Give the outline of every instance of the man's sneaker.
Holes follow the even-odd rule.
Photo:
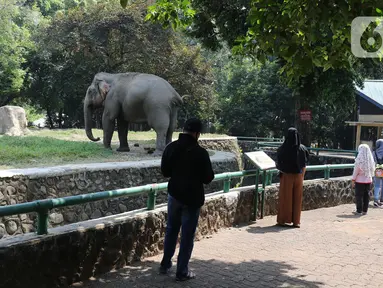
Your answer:
[[[367,215],[367,212],[362,212],[362,215]]]
[[[353,214],[357,216],[361,216],[363,214],[360,212],[354,211]]]
[[[381,202],[374,201],[373,205],[375,206],[373,207],[381,207],[382,203],[381,205]]]
[[[181,281],[181,282],[193,279],[197,276],[192,272],[190,271],[185,275],[177,275],[176,277],[176,281]]]

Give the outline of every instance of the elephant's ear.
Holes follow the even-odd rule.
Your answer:
[[[98,86],[100,94],[103,99],[104,101],[106,97],[106,96],[110,89],[110,85],[104,81],[99,81]]]

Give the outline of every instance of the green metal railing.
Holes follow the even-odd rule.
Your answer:
[[[123,189],[99,192],[59,198],[47,199],[24,203],[0,207],[0,217],[36,212],[38,213],[37,222],[37,235],[48,234],[48,220],[49,210],[56,208],[71,206],[108,199],[126,196],[131,196],[148,194],[147,209],[151,210],[155,209],[156,197],[158,191],[163,191],[167,190],[167,183],[161,183],[157,184],[151,184]],[[223,186],[223,192],[226,193],[230,191],[231,185],[231,179],[236,178],[255,176],[255,183],[253,220],[256,220],[258,213],[258,198],[261,193],[261,220],[264,215],[265,193],[266,186],[272,184],[272,175],[278,173],[278,169],[266,170],[249,170],[216,174],[213,181],[224,181]],[[308,166],[306,171],[324,171],[324,178],[329,180],[331,170],[344,169],[349,169],[353,168],[354,164],[339,164],[335,165],[322,165]],[[262,182],[260,185],[260,176],[262,172]]]
[[[239,140],[243,140],[254,141],[258,142],[259,141],[278,143],[282,143],[284,140],[283,138],[265,137],[250,137],[234,136]]]
[[[307,147],[307,150],[316,152],[316,155],[319,155],[319,152],[330,152],[341,153],[350,154],[356,157],[358,153],[356,150],[349,150],[337,149],[319,148],[311,147]],[[278,147],[282,144],[274,142],[257,142],[256,144],[258,149],[262,147]]]

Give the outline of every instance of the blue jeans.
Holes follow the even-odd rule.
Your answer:
[[[383,196],[381,192],[383,182],[383,178],[374,177],[374,201],[377,202],[379,201],[379,197],[381,202],[382,201],[383,203]]]
[[[177,263],[177,269],[176,276],[183,276],[188,274],[188,265],[194,245],[194,239],[200,212],[200,208],[192,208],[182,204],[171,196],[168,194],[168,215],[164,248],[164,255],[161,264],[161,266],[168,269],[172,266],[171,260],[175,252],[178,236],[181,227],[182,225],[181,236],[181,240]]]

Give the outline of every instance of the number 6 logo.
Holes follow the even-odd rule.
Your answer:
[[[357,17],[352,21],[351,28],[351,50],[354,55],[359,58],[383,58],[383,17]]]

